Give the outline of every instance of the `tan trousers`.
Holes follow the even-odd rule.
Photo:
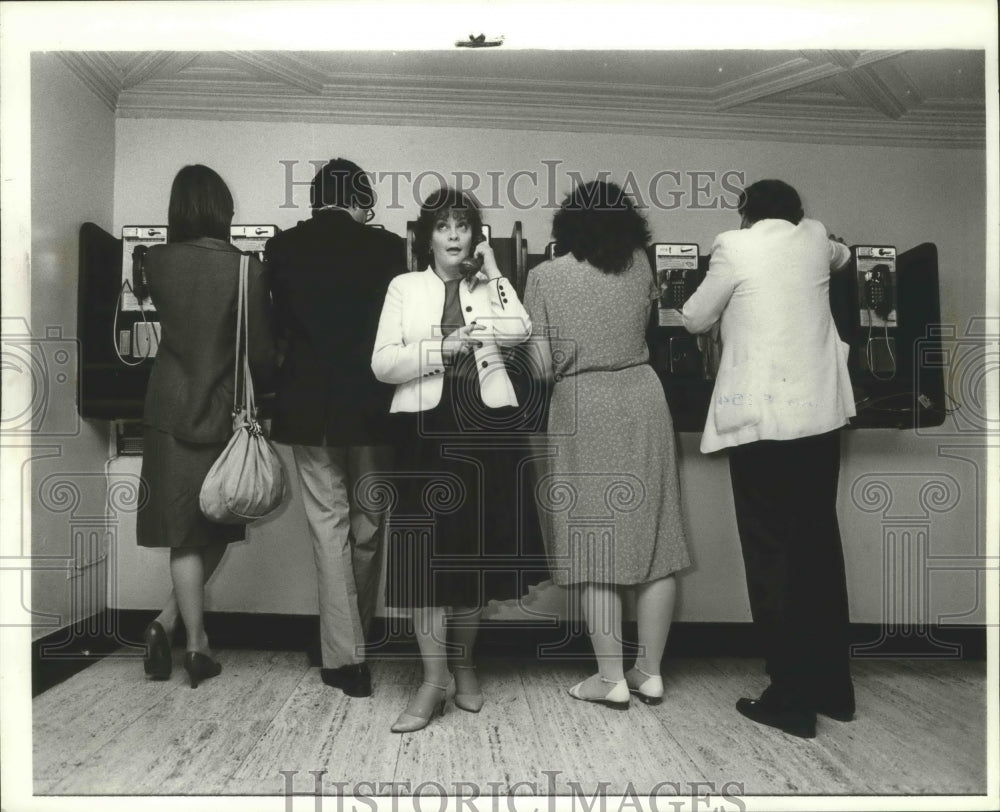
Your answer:
[[[365,474],[389,470],[392,450],[387,446],[324,447],[293,445],[293,453],[302,489],[303,502],[312,540],[317,571],[322,662],[324,668],[334,668],[364,662],[364,641],[376,608],[384,542],[384,514],[367,512],[359,506],[354,487]]]

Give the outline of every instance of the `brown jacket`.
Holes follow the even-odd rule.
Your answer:
[[[150,247],[145,262],[146,277],[161,326],[161,337],[145,399],[144,423],[188,442],[215,442],[227,440],[232,432],[236,315],[240,252],[228,243],[210,237]],[[273,380],[276,358],[271,322],[270,299],[262,265],[251,256],[248,283],[249,357],[255,392],[268,392]]]

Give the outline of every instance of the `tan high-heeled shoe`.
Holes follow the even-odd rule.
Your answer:
[[[476,693],[464,693],[455,691],[454,702],[456,706],[465,711],[473,713],[479,713],[484,705],[484,696],[481,690]],[[463,670],[474,671],[476,666],[452,664],[452,668],[458,670]]]
[[[390,728],[391,732],[396,733],[414,732],[425,728],[435,716],[443,715],[447,700],[454,695],[454,678],[447,685],[443,686],[426,681],[421,682],[421,686],[426,685],[440,692],[440,696],[428,710],[426,714],[410,712],[416,697],[411,702]]]
[[[642,702],[649,705],[659,705],[662,701],[664,690],[663,682],[661,676],[649,674],[635,666],[625,674],[630,693],[634,695]]]
[[[603,697],[590,697],[582,695],[582,687],[588,680],[584,680],[571,687],[568,691],[569,695],[576,699],[596,703],[617,710],[628,710],[630,703],[630,692],[625,679],[616,681],[600,677],[600,681],[612,686]]]

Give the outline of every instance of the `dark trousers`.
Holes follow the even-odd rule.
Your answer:
[[[730,449],[730,472],[753,619],[763,646],[773,697],[796,707],[854,709],[854,698],[849,666],[849,615],[844,562],[836,510],[840,455],[840,431],[787,441],[759,441]]]

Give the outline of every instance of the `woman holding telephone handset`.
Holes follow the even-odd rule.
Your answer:
[[[442,187],[422,204],[416,227],[416,250],[426,269],[396,276],[388,288],[374,347],[372,368],[378,380],[397,385],[390,411],[396,414],[400,437],[396,473],[390,476],[398,497],[391,509],[386,606],[410,609],[423,666],[423,682],[391,730],[402,733],[422,729],[453,695],[458,708],[478,713],[484,701],[472,657],[482,607],[490,600],[514,599],[527,591],[527,585],[548,577],[534,513],[523,473],[524,443],[507,442],[518,404],[500,348],[522,343],[531,335],[531,323],[512,285],[501,273],[489,243],[482,240],[482,218],[476,201],[466,193]],[[413,533],[400,531],[406,523],[417,525]]]

